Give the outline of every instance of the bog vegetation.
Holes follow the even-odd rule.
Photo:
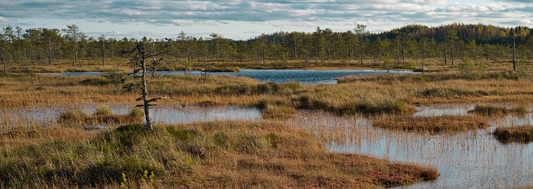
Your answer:
[[[176,187],[251,188],[255,187],[292,188],[361,188],[397,186],[438,177],[438,171],[424,166],[398,163],[360,155],[331,153],[322,149],[322,142],[360,140],[348,137],[350,129],[338,125],[311,130],[309,125],[299,125],[295,128],[283,124],[304,110],[323,112],[336,116],[363,116],[373,121],[372,126],[385,130],[412,131],[421,134],[457,133],[488,128],[487,116],[528,113],[526,106],[499,106],[492,103],[526,104],[533,102],[533,88],[530,67],[532,31],[527,27],[505,28],[492,26],[454,24],[433,28],[415,25],[377,34],[368,33],[362,24],[353,31],[341,32],[318,28],[314,33],[275,33],[244,41],[234,41],[213,33],[209,39],[197,39],[182,33],[178,37],[164,41],[149,39],[112,39],[87,37],[73,24],[63,30],[38,28],[21,31],[7,26],[0,38],[0,59],[5,68],[0,81],[0,106],[3,110],[0,128],[0,188],[59,187],[110,187],[155,188]],[[233,105],[259,107],[266,121],[229,121],[168,125],[154,124],[153,131],[143,129],[142,119],[148,109],[133,108],[127,115],[118,115],[106,106],[96,107],[95,112],[88,114],[77,108],[68,109],[72,104],[125,103],[134,107],[133,101],[140,96],[131,73],[139,73],[138,57],[141,52],[147,53],[142,59],[148,62],[142,94],[178,99],[185,104],[206,107]],[[337,85],[261,82],[250,78],[208,75],[209,71],[238,71],[242,69],[352,69],[356,68],[389,69],[409,69],[424,73],[404,75],[349,76],[338,79]],[[477,103],[471,115],[418,117],[413,115],[418,105],[436,103]],[[64,110],[55,123],[19,120],[7,110],[52,105]],[[496,129],[494,136],[504,142],[531,142],[530,127]],[[83,72],[87,71],[105,72],[101,75],[76,77],[57,75],[40,75],[35,72]],[[157,70],[204,70],[201,76],[179,75],[157,75]],[[83,127],[104,123],[119,125],[97,132],[86,132]],[[143,47],[126,55],[117,52],[137,48],[141,41]],[[178,107],[178,102],[162,101],[158,103]],[[154,101],[141,98],[146,104]]]

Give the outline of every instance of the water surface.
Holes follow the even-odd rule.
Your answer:
[[[324,141],[324,148],[332,152],[353,153],[387,159],[394,162],[413,163],[436,168],[441,175],[436,180],[420,182],[398,188],[507,188],[533,184],[533,144],[503,144],[497,141],[490,133],[497,127],[505,127],[527,125],[533,125],[533,114],[527,114],[520,116],[510,114],[502,117],[485,117],[491,125],[490,128],[460,133],[435,135],[424,133],[412,133],[400,131],[395,131],[372,127],[372,121],[362,116],[344,117],[339,117],[326,112],[314,111],[298,111],[297,117],[287,120],[287,125],[304,130],[315,135]],[[229,120],[262,120],[261,111],[254,107],[231,107],[202,108],[191,106],[182,110],[170,105],[160,105],[155,108],[151,114],[156,122],[168,124],[187,123],[198,121]],[[43,126],[54,124],[59,115],[64,109],[52,107],[4,110],[0,110],[0,117],[9,118],[0,120],[1,127],[8,127],[21,121],[29,122]],[[445,104],[416,107],[419,112],[414,116],[463,115],[468,115],[467,111],[474,108],[475,104]],[[115,114],[127,114],[132,106],[120,105],[110,105]],[[92,113],[98,105],[82,105],[83,112]]]
[[[242,70],[239,72],[217,72],[209,73],[209,75],[232,75],[240,77],[247,77],[256,79],[262,82],[269,82],[284,83],[288,82],[311,83],[328,83],[333,84],[338,82],[334,78],[338,78],[350,75],[375,75],[391,73],[392,74],[410,74],[415,72],[407,71],[397,71],[393,70],[389,71],[383,70]],[[62,73],[41,73],[45,75],[56,74],[71,76],[89,76],[105,74],[107,72],[75,72],[69,73],[66,72]],[[159,71],[156,73],[163,75],[185,75],[185,71]],[[199,71],[191,71],[191,75],[200,75],[203,73]]]
[[[503,144],[498,141],[490,134],[497,127],[506,127],[533,124],[533,114],[528,114],[521,116],[512,115],[496,118],[486,117],[491,127],[469,132],[450,134],[432,135],[428,133],[413,133],[381,129],[372,127],[372,121],[364,117],[359,116],[349,117],[340,117],[324,112],[305,111],[300,113],[296,118],[289,120],[288,124],[315,134],[325,141],[324,148],[332,152],[353,153],[387,159],[394,162],[413,163],[436,168],[441,176],[432,181],[419,182],[398,188],[507,188],[533,184],[533,144]],[[468,115],[466,111],[474,109],[474,104],[446,104],[418,107],[417,116],[452,115]]]

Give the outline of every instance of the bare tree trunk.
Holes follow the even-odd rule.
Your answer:
[[[352,55],[352,43],[349,43],[349,56],[351,59]]]
[[[262,59],[264,65],[265,63],[266,50],[264,46],[263,45],[263,48]]]
[[[516,48],[516,43],[515,38],[513,33],[513,71],[516,71],[516,50],[515,46]]]
[[[142,97],[145,116],[146,125],[146,129],[150,131],[154,130],[153,129],[149,112],[150,107],[149,104],[147,97],[148,95],[147,91],[146,76],[147,68],[146,70],[145,57],[145,49],[144,44],[141,43],[141,50],[140,61],[142,69],[142,76],[141,76],[143,88],[142,86]]]
[[[206,62],[207,59],[206,54],[208,53],[204,53],[204,79],[207,80],[207,60]]]
[[[361,36],[360,47],[360,62],[362,66],[363,63],[363,39]]]
[[[297,42],[295,38],[294,45],[294,58],[296,61],[297,57]]]
[[[77,58],[76,59],[77,55],[74,51],[73,53],[74,59],[72,61],[72,65],[74,68],[76,60]]]
[[[425,52],[425,43],[423,44],[422,53],[422,63],[421,61],[422,65],[422,76],[424,73],[424,66]]]
[[[402,38],[402,64],[405,64],[405,42]]]
[[[400,57],[399,53],[400,55],[400,43],[398,40],[397,45],[397,54],[396,61],[397,59],[396,63],[399,64],[400,60],[399,55]]]
[[[447,64],[447,53],[445,45],[444,47],[444,62],[446,66]]]
[[[52,54],[50,50],[49,52],[47,52],[48,57],[48,61],[51,66],[52,60]]]
[[[315,64],[317,64],[318,58],[318,46],[316,46],[315,49]]]
[[[7,71],[7,64],[8,60],[6,59],[5,55],[3,55],[3,59],[4,67],[3,71],[4,77],[8,76],[6,75]]]
[[[231,55],[229,50],[230,48],[229,47],[229,43],[227,49],[228,58],[227,62],[229,63],[231,60]]]
[[[103,59],[102,57],[103,62],[103,66],[105,66],[105,44],[106,43],[102,42],[102,51]]]
[[[219,45],[217,41],[216,46],[216,58],[218,61],[219,55]]]
[[[383,63],[382,58],[382,49],[380,48],[382,48],[380,44],[379,49],[379,62],[382,63]]]
[[[454,65],[454,42],[452,39],[451,51],[451,55],[452,65]]]

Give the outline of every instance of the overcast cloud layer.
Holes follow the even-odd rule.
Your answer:
[[[434,26],[456,22],[469,23],[481,23],[505,26],[513,26],[520,25],[533,27],[533,0],[460,0],[456,1],[436,0],[274,0],[222,0],[218,1],[208,0],[171,1],[163,0],[124,0],[120,1],[104,0],[0,0],[0,26],[19,26],[23,28],[43,27],[63,29],[68,24],[77,24],[83,32],[91,36],[96,36],[104,33],[110,37],[175,37],[181,31],[197,37],[205,37],[212,33],[219,33],[228,38],[239,39],[247,39],[261,34],[277,31],[314,31],[317,26],[328,27],[336,31],[344,31],[352,29],[358,24],[367,24],[370,31],[377,32],[388,30],[410,24],[418,24]]]

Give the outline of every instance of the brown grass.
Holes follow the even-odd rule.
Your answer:
[[[84,114],[81,110],[77,109],[72,109],[60,115],[59,122],[63,124],[72,123],[104,123],[108,124],[115,123],[132,123],[141,122],[142,120],[142,116],[126,115],[117,115],[101,114],[97,110],[96,114],[92,115],[88,115]]]
[[[520,114],[524,114],[528,113],[528,112],[525,107],[526,106],[521,105],[516,108],[509,108],[498,106],[487,104],[476,104],[475,109],[468,112],[469,113],[473,113],[485,115],[504,115],[510,113]]]
[[[439,177],[435,169],[410,164],[393,163],[389,161],[360,155],[331,153],[323,150],[321,141],[312,135],[276,122],[258,122],[226,121],[217,122],[182,124],[171,126],[157,126],[153,133],[141,132],[137,130],[143,125],[129,125],[97,134],[83,131],[79,129],[62,129],[42,131],[47,133],[40,138],[33,138],[25,136],[7,137],[0,137],[4,145],[0,146],[0,187],[24,188],[33,186],[46,187],[105,187],[118,188],[123,180],[122,173],[129,180],[124,184],[130,187],[155,188],[338,188],[361,188],[397,186]],[[47,136],[59,135],[66,140]],[[13,141],[27,141],[22,144],[17,144]],[[149,170],[145,178],[142,170]],[[154,178],[147,177],[154,171]]]
[[[170,96],[184,100],[186,104],[197,104],[201,105],[206,101],[212,101],[214,106],[223,105],[242,105],[246,106],[259,104],[262,99],[281,99],[288,102],[292,99],[308,98],[311,107],[325,110],[342,108],[349,109],[348,105],[364,104],[375,105],[385,102],[405,101],[406,105],[413,104],[421,104],[465,102],[478,102],[482,103],[491,102],[533,102],[533,86],[529,79],[509,80],[473,80],[455,79],[438,81],[386,80],[379,79],[374,81],[344,83],[336,85],[276,84],[261,83],[253,79],[227,76],[211,76],[206,80],[199,76],[161,76],[149,79],[149,95],[154,96]],[[0,85],[4,90],[0,91],[0,107],[8,108],[49,104],[58,105],[72,103],[131,102],[139,96],[137,92],[128,92],[121,89],[123,85],[108,82],[108,78],[97,76],[77,77],[45,75],[30,75],[20,74],[0,78]],[[360,76],[370,78],[378,78],[381,76]],[[175,103],[172,101],[162,101],[158,103]],[[90,84],[83,83],[88,80],[95,81]]]
[[[262,109],[262,115],[264,119],[287,119],[293,117],[296,112],[296,110],[295,108],[290,106],[283,105],[269,104],[271,103],[264,105],[264,107]]]
[[[533,126],[520,126],[518,127],[502,128],[497,128],[492,134],[500,141],[504,143],[516,142],[523,143],[528,143],[533,141]]]
[[[397,130],[401,130],[419,132],[429,132],[435,134],[447,132],[467,131],[480,129],[489,127],[489,124],[480,117],[476,116],[450,116],[445,116],[423,117],[403,116],[399,117],[395,116],[391,116],[379,118],[373,122],[373,126],[388,129]]]

